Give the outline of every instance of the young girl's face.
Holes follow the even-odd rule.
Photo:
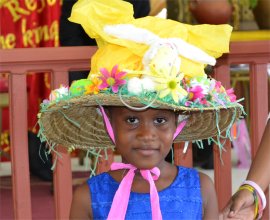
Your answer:
[[[121,154],[123,162],[132,164],[133,165],[140,169],[150,169],[156,166],[161,167],[165,161],[164,159],[169,151],[173,141],[173,136],[176,129],[176,114],[172,111],[168,110],[148,109],[144,111],[133,111],[124,107],[111,107],[109,111],[111,123],[114,131],[117,152]]]

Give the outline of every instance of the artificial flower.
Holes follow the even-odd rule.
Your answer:
[[[92,86],[93,84],[92,80],[90,79],[79,79],[81,80],[77,80],[73,81],[70,87],[70,90],[69,91],[71,96],[80,96],[84,94],[85,94],[86,90],[86,89],[88,86]],[[90,93],[88,90],[88,94]]]
[[[47,105],[48,104],[50,103],[50,100],[46,99],[44,99],[42,103],[43,104]]]
[[[128,80],[127,85],[128,92],[132,94],[137,95],[141,94],[143,91],[148,92],[154,92],[155,90],[155,85],[152,79],[147,77],[143,78],[133,77],[132,78]]]
[[[215,81],[215,90],[219,93],[224,93],[225,91],[225,89],[222,85],[220,81]]]
[[[181,61],[178,55],[177,51],[174,46],[168,43],[162,43],[159,45],[157,45],[146,53],[143,61],[145,69],[148,73],[148,77],[154,81],[156,89],[159,93],[159,98],[163,98],[170,94],[175,103],[177,103],[187,95],[187,91],[182,87],[180,83],[184,75],[179,73]]]
[[[215,79],[211,79],[210,82],[209,91],[208,91],[210,95],[217,94],[224,93],[225,91],[224,87],[222,86],[220,81],[216,81]]]
[[[85,86],[85,94],[98,94],[100,89],[99,86],[100,88],[101,80],[98,78],[94,78],[90,80],[92,81],[91,82],[90,84]]]
[[[60,84],[60,88],[53,90],[50,95],[49,98],[50,101],[53,101],[59,98],[61,98],[68,95],[69,92],[68,87],[61,85]]]
[[[150,92],[154,92],[155,90],[155,85],[154,81],[150,78],[149,77],[145,77],[141,79],[141,83],[144,90],[145,91]]]
[[[193,88],[200,87],[201,93],[205,95],[207,95],[209,91],[210,84],[209,79],[208,79],[205,77],[197,77],[195,78],[190,80],[189,83],[189,87]]]
[[[132,78],[128,80],[127,87],[129,93],[131,94],[138,95],[142,93],[142,87],[140,78],[136,77],[132,77]]]
[[[99,89],[103,90],[104,89],[110,87],[111,87],[113,92],[116,93],[118,92],[119,88],[119,86],[123,85],[126,83],[126,79],[125,81],[124,78],[126,74],[126,72],[122,71],[119,72],[118,67],[118,65],[115,65],[110,72],[105,68],[101,68],[100,71],[100,72],[102,75],[100,78],[102,82],[99,86]]]
[[[216,80],[212,79],[210,79],[209,92],[209,93],[213,93],[211,92],[214,91],[216,83]]]
[[[183,89],[180,83],[183,78],[183,74],[178,74],[175,72],[168,75],[164,74],[163,77],[160,77],[154,80],[157,82],[157,89],[160,93],[158,97],[163,98],[168,95],[172,95],[171,96],[176,104],[177,102],[178,104],[179,100],[180,100],[187,96],[187,91]]]
[[[188,90],[189,94],[189,99],[192,101],[202,101],[200,100],[204,99],[205,96],[203,88],[201,86],[197,85],[198,86],[193,87]]]
[[[234,90],[235,89],[231,88],[227,90],[226,89],[227,96],[228,94],[229,99],[231,102],[235,102],[236,100],[236,95],[234,94]]]

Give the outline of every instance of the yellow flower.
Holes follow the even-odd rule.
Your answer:
[[[157,84],[157,88],[155,89],[160,92],[159,97],[162,98],[163,98],[168,95],[171,95],[175,103],[178,103],[180,99],[184,97],[188,94],[186,90],[184,90],[180,84],[180,82],[183,78],[184,75],[182,74],[178,74],[175,72],[166,76],[164,73],[163,77],[156,78],[155,80]]]
[[[98,78],[93,78],[92,80],[91,78],[92,84],[86,86],[85,89],[85,94],[98,94],[99,92],[99,85],[100,85],[102,81]]]

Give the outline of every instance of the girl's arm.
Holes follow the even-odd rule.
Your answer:
[[[270,183],[270,177],[269,173],[270,167],[270,121],[269,118],[261,141],[259,148],[253,161],[250,170],[246,179],[256,182],[264,192]],[[228,206],[223,210],[224,220],[227,216],[230,217],[234,217],[237,213],[241,213],[245,209],[249,208],[254,211],[253,205],[254,201],[253,197],[250,192],[248,192],[245,190],[241,190],[235,194],[229,202]]]
[[[201,190],[203,201],[203,219],[205,220],[209,219],[210,220],[214,219],[218,219],[218,205],[217,198],[213,182],[212,181],[208,176],[202,173],[200,173]]]
[[[248,174],[247,179],[256,182],[262,189],[264,192],[270,183],[270,177],[269,173],[270,167],[270,120],[268,120],[262,139],[259,148],[253,161],[250,170]]]
[[[88,185],[86,184],[88,183],[84,183],[76,189],[73,195],[73,198],[71,206],[70,215],[70,220],[75,219],[73,220],[84,219],[93,219],[92,215],[91,204],[91,199]]]

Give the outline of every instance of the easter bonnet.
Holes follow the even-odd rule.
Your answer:
[[[233,123],[242,116],[243,109],[236,99],[231,89],[227,90],[219,82],[212,78],[208,78],[204,71],[206,65],[214,66],[218,57],[229,52],[229,42],[232,29],[230,25],[189,25],[166,19],[150,16],[134,20],[132,4],[119,0],[79,0],[73,7],[69,20],[81,25],[89,36],[96,39],[99,48],[91,59],[91,70],[87,79],[83,79],[73,82],[70,88],[64,87],[52,91],[49,99],[43,101],[38,118],[40,128],[39,137],[49,145],[52,149],[59,144],[70,149],[85,149],[93,153],[101,150],[114,149],[113,144],[104,125],[104,106],[125,106],[133,110],[141,111],[148,108],[169,109],[179,113],[179,121],[186,121],[185,125],[181,133],[176,136],[173,142],[188,141],[194,141],[199,142],[203,139],[209,139],[222,147],[220,137],[230,137],[230,129]]]

